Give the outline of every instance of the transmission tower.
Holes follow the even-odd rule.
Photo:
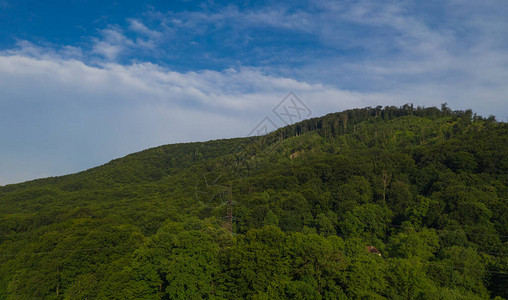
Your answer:
[[[203,175],[205,185],[201,188],[205,188],[206,192],[198,189],[198,182],[196,182],[195,189],[195,196],[197,201],[202,201],[206,207],[214,207],[210,204],[219,199],[222,205],[226,204],[226,216],[222,217],[224,227],[231,233],[233,233],[233,221],[236,219],[233,216],[233,205],[235,205],[232,194],[232,184],[230,183],[226,186],[220,185],[216,183],[221,177],[222,175],[219,176],[209,184],[209,183],[205,175]],[[204,195],[210,195],[211,192],[212,196],[209,198],[205,196],[208,200],[203,198]],[[203,196],[199,196],[200,193]]]
[[[228,194],[226,204],[226,221],[225,228],[231,233],[233,233],[233,223],[232,225],[233,219],[233,207],[232,209],[233,203],[232,196],[232,192],[231,183],[228,188]]]

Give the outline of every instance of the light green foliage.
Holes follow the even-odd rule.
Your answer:
[[[435,231],[431,229],[424,229],[418,232],[411,228],[405,228],[400,233],[391,236],[390,243],[391,247],[390,255],[392,256],[406,258],[413,258],[417,257],[425,261],[426,261],[433,257],[439,246],[439,239]]]
[[[391,219],[392,213],[387,207],[372,203],[368,203],[357,207],[351,211],[347,212],[343,220],[339,223],[339,227],[342,233],[348,235],[361,236],[382,237],[386,235],[386,230],[388,229],[387,224]]]

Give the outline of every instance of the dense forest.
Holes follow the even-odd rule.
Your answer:
[[[279,129],[265,136],[162,146],[135,153],[81,173],[0,187],[0,299],[239,299],[344,299],[348,298],[441,299],[465,299],[508,298],[508,124],[479,116],[470,111],[454,111],[446,106],[426,108],[405,105],[401,107],[383,107],[355,109],[311,119]]]

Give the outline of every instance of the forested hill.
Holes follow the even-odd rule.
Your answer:
[[[508,297],[508,125],[467,111],[453,111],[444,105],[440,108],[384,107],[355,109],[311,119],[279,129],[265,136],[162,146],[135,153],[81,173],[0,187],[0,299],[224,299],[252,298],[259,299],[335,299],[339,298],[462,299]]]

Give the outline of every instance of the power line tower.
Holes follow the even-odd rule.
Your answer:
[[[236,203],[233,201],[232,190],[232,185],[230,182],[227,187],[216,183],[221,177],[222,175],[219,176],[209,184],[209,182],[204,174],[204,187],[202,184],[201,186],[205,191],[198,189],[198,182],[196,182],[195,189],[195,196],[197,201],[203,201],[203,204],[207,207],[214,207],[210,204],[219,200],[222,205],[226,204],[226,216],[222,217],[224,221],[223,225],[229,232],[233,234],[233,221],[236,219],[233,215],[233,207]],[[212,196],[206,201],[206,196],[212,194]]]
[[[231,233],[233,233],[233,208],[232,191],[231,184],[229,184],[228,190],[228,194],[226,204],[226,221],[225,228]]]

